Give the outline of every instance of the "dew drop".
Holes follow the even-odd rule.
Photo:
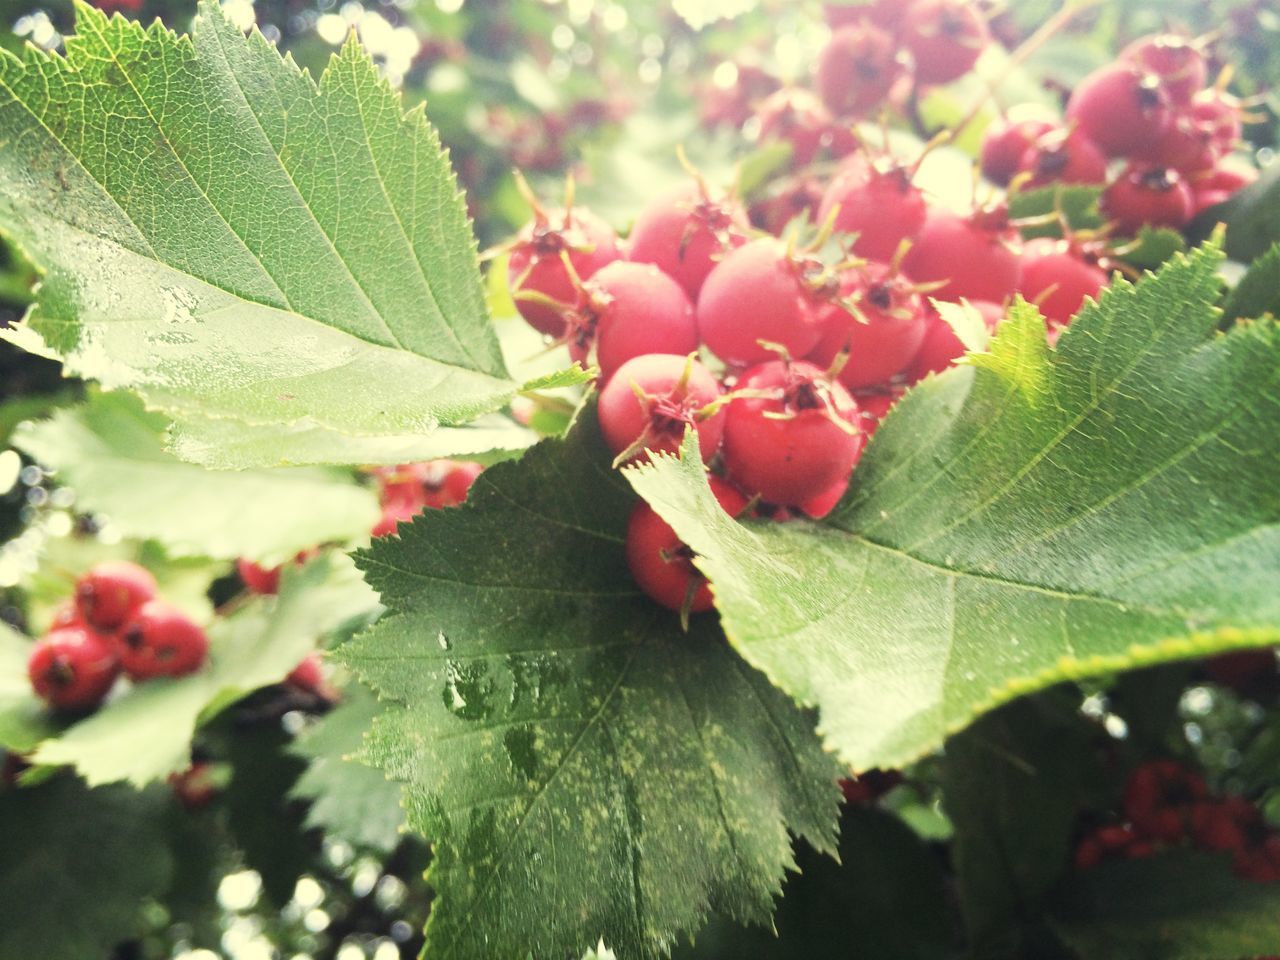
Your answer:
[[[443,631],[439,631],[437,637],[437,641],[441,649],[446,651],[451,648],[451,644]]]

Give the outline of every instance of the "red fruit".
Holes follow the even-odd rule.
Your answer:
[[[943,84],[959,78],[970,70],[991,39],[985,19],[975,5],[965,0],[918,0],[909,6],[902,24],[902,40],[914,56],[916,82],[923,84]]]
[[[910,171],[898,165],[874,165],[857,155],[853,160],[842,165],[823,195],[817,218],[823,224],[838,207],[833,226],[838,231],[857,234],[850,250],[861,257],[888,262],[893,258],[902,240],[913,236],[922,228],[926,215],[926,205],[922,192],[912,183]]]
[[[1124,791],[1123,808],[1126,817],[1144,831],[1159,811],[1171,808],[1181,808],[1189,814],[1193,805],[1207,798],[1208,790],[1202,778],[1178,762],[1170,760],[1155,760],[1142,764],[1131,773]]]
[[[578,292],[561,256],[565,252],[579,279],[586,280],[604,266],[621,258],[616,235],[611,227],[586,209],[578,207],[568,211],[558,211],[551,214],[536,212],[534,220],[522,230],[510,252],[508,263],[508,281],[517,309],[532,326],[550,336],[562,336],[564,329],[562,310],[543,302],[542,297],[570,307],[577,302]],[[522,298],[521,293],[539,294],[539,299]]]
[[[1211,87],[1196,94],[1192,102],[1192,117],[1210,131],[1214,145],[1221,154],[1229,154],[1241,139],[1244,110],[1237,99],[1226,91]]]
[[[1106,180],[1107,166],[1106,156],[1088,137],[1076,130],[1056,129],[1042,135],[1023,153],[1018,165],[1019,172],[1031,174],[1024,188],[1033,189],[1057,183],[1072,184],[1101,184]]]
[[[713,600],[705,579],[692,563],[693,552],[679,540],[674,531],[648,504],[641,501],[636,504],[629,520],[625,545],[627,562],[635,581],[649,597],[664,606],[677,611],[683,610],[687,600],[689,612],[703,612],[713,607]],[[747,507],[748,499],[724,480],[713,475],[708,477],[713,494],[728,514],[735,517]]]
[[[857,429],[858,408],[846,389],[810,363],[773,360],[746,371],[735,389],[776,392],[776,398],[741,397],[728,404],[722,456],[729,476],[744,489],[778,505],[800,504],[824,493],[851,472],[867,440]]]
[[[32,647],[27,666],[29,679],[36,694],[53,708],[69,710],[85,710],[94,708],[105,698],[119,673],[119,663],[115,650],[109,641],[85,626],[68,626],[52,630]]]
[[[904,74],[904,67],[898,55],[898,46],[891,34],[866,20],[837,29],[819,55],[815,76],[815,88],[822,101],[833,114],[840,117],[858,117],[885,101],[898,78]]]
[[[801,511],[813,519],[821,519],[830,513],[838,504],[849,487],[850,477],[842,477],[825,490],[797,505]]]
[[[78,607],[74,599],[69,599],[58,604],[51,617],[49,627],[50,631],[64,627],[85,626]]]
[[[282,566],[267,568],[241,557],[237,562],[237,572],[245,586],[251,593],[262,595],[273,595],[278,593]]]
[[[798,217],[807,216],[811,221],[815,218],[824,194],[823,182],[810,174],[798,177],[786,178],[771,184],[763,198],[754,202],[749,211],[751,223],[760,229],[779,236],[786,226]]]
[[[721,63],[713,73],[713,82],[703,90],[700,107],[700,115],[705,124],[712,127],[723,125],[740,127],[754,115],[753,105],[781,87],[780,79],[756,64],[739,63]]]
[[[779,90],[765,99],[760,105],[758,112],[760,142],[781,141],[792,146],[792,164],[797,167],[809,164],[823,147],[829,145],[832,138],[833,118],[816,95],[804,89],[791,87]]]
[[[630,259],[635,262],[652,263],[682,286],[690,299],[695,301],[707,275],[728,251],[746,243],[746,213],[737,202],[711,199],[698,184],[687,184],[661,195],[650,202],[637,217],[630,235]]]
[[[1239,797],[1229,797],[1219,801],[1209,800],[1195,803],[1191,808],[1192,835],[1196,846],[1204,850],[1239,852],[1251,845],[1251,839],[1263,826],[1261,815],[1256,807]]]
[[[1066,116],[1086,136],[1110,156],[1126,156],[1142,151],[1148,144],[1162,136],[1171,121],[1169,98],[1158,77],[1131,64],[1120,63],[1100,68],[1088,76],[1075,88],[1067,105]]]
[[[1041,312],[1052,325],[1066,326],[1082,306],[1086,296],[1096,299],[1108,282],[1108,274],[1097,265],[1084,259],[1067,241],[1048,238],[1039,238],[1027,242],[1022,259],[1022,276],[1019,291],[1027,300],[1037,304]]]
[[[179,802],[188,810],[197,810],[206,807],[216,798],[219,788],[214,764],[204,761],[194,762],[186,771],[171,774],[168,778],[168,782]]]
[[[1230,194],[1254,183],[1259,175],[1254,167],[1231,163],[1229,159],[1213,169],[1197,177],[1192,181],[1194,190],[1198,192],[1207,189],[1221,190]]]
[[[327,682],[319,654],[311,652],[284,678],[284,683],[306,693],[323,700],[332,701],[337,699],[337,693]]]
[[[647,451],[677,454],[689,424],[697,431],[703,461],[709,462],[720,446],[725,415],[723,409],[703,420],[696,419],[694,413],[721,397],[721,390],[714,376],[700,363],[687,357],[667,354],[649,354],[634,358],[623,365],[600,392],[598,414],[601,431],[607,444],[615,454],[634,453],[630,460],[648,461]]]
[[[858,23],[865,20],[891,31],[895,30],[909,6],[901,0],[874,0],[865,4],[851,4],[825,3],[823,7],[825,20],[833,29]]]
[[[949,323],[930,307],[927,311],[926,329],[921,346],[906,371],[906,381],[913,383],[932,373],[939,373],[953,365],[968,351]],[[993,331],[1004,315],[1004,308],[998,304],[985,301],[969,301],[971,306],[981,313],[989,330]],[[862,406],[865,402],[860,398],[859,402]]]
[[[881,797],[903,781],[903,775],[898,771],[891,770],[871,769],[861,774],[855,779],[843,779],[839,782],[846,803],[867,806],[873,804]]]
[[[466,500],[471,487],[484,468],[481,464],[467,461],[437,460],[424,463],[422,476],[423,506],[433,509],[440,509],[459,505]]]
[[[859,427],[870,438],[876,431],[888,412],[904,392],[903,388],[892,386],[878,391],[866,391],[856,394],[854,399],[858,406],[860,416]],[[929,310],[929,321],[936,317],[936,312]]]
[[[807,359],[819,367],[828,368],[838,353],[847,349],[848,358],[839,374],[839,381],[851,391],[886,383],[910,363],[922,344],[928,324],[924,307],[910,280],[881,264],[872,263],[859,270],[848,271],[841,288],[842,297],[856,301],[857,316],[835,303],[828,312],[828,332]]]
[[[602,268],[585,286],[579,304],[566,318],[571,358],[586,361],[593,343],[602,380],[607,381],[620,366],[634,357],[650,353],[688,354],[698,348],[698,331],[692,304],[681,286],[652,264],[619,261]]]
[[[760,344],[760,340],[782,345],[791,356],[800,357],[812,350],[821,336],[833,285],[818,261],[789,256],[786,244],[774,238],[760,238],[732,251],[708,275],[697,304],[697,326],[702,342],[725,362],[743,365],[776,357],[777,353]]]
[[[374,538],[395,534],[400,523],[411,519],[423,510],[424,505],[398,501],[384,505],[381,517],[372,529],[371,534]]]
[[[1182,228],[1190,219],[1193,209],[1193,196],[1190,187],[1176,170],[1130,163],[1103,193],[1100,200],[1100,209],[1108,219],[1116,222],[1118,230],[1124,234],[1135,235],[1142,226]]]
[[[208,650],[208,640],[204,630],[177,607],[163,601],[153,600],[144,604],[120,631],[116,639],[116,645],[121,665],[128,676],[135,681],[143,681],[162,676],[182,676],[198,670],[205,661]]]
[[[1212,125],[1199,122],[1191,115],[1181,113],[1175,114],[1163,135],[1152,141],[1147,147],[1134,151],[1133,157],[1147,160],[1156,165],[1176,168],[1180,171],[1190,173],[1205,170],[1213,166],[1222,150],[1215,140]]]
[[[1206,62],[1200,50],[1188,39],[1176,34],[1165,33],[1152,35],[1137,39],[1124,48],[1119,59],[1133,64],[1144,72],[1155,75],[1172,101],[1176,103],[1186,103],[1205,85],[1207,74]]]
[[[139,606],[154,597],[157,586],[154,576],[142,566],[126,561],[107,561],[97,565],[80,577],[76,584],[76,602],[83,620],[97,630],[108,631],[113,630],[130,617]]]
[[[1054,123],[1040,119],[1026,119],[1021,121],[999,120],[992,123],[984,133],[981,151],[981,170],[988,180],[1005,187],[1018,171],[1023,157],[1040,137],[1054,130]]]
[[[937,208],[928,212],[925,223],[902,264],[904,271],[918,283],[948,281],[932,295],[947,300],[969,299],[1003,303],[1018,287],[1021,269],[1020,258],[1017,251],[1018,234],[1007,226],[1007,215],[1001,217],[1000,211],[980,212],[967,219]]]

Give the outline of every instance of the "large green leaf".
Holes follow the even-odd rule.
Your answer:
[[[342,565],[330,554],[299,568],[286,568],[279,597],[258,599],[229,616],[217,619],[209,628],[210,654],[208,663],[198,672],[182,678],[153,680],[133,687],[57,737],[43,741],[32,756],[36,764],[73,765],[91,786],[123,780],[140,786],[188,767],[190,742],[197,726],[251,690],[280,681],[315,647],[320,635],[375,607],[375,598],[342,557]]]
[[[812,720],[727,647],[712,615],[697,616],[686,634],[677,616],[644,598],[628,576],[622,538],[634,498],[615,471],[589,412],[566,440],[545,441],[518,463],[498,464],[479,477],[467,506],[420,516],[395,539],[380,540],[357,558],[390,614],[338,651],[382,696],[402,703],[376,720],[364,754],[404,783],[408,824],[436,844],[429,880],[438,893],[427,930],[427,952],[435,958],[577,956],[602,937],[623,958],[655,957],[681,933],[694,930],[711,909],[745,921],[767,922],[786,867],[793,865],[788,829],[825,851],[833,849],[838,767],[822,750]]]
[[[347,842],[358,848],[388,855],[400,841],[405,817],[401,802],[401,785],[387,778],[382,771],[361,763],[355,758],[375,717],[383,708],[367,688],[353,681],[343,689],[343,701],[312,728],[299,737],[291,752],[310,763],[291,791],[291,797],[312,801],[306,820],[307,826],[324,830],[327,836]]]
[[[373,491],[357,485],[348,471],[313,469],[241,471],[211,471],[179,460],[162,449],[163,417],[145,413],[137,399],[126,393],[97,394],[84,406],[55,413],[51,419],[26,425],[16,433],[13,444],[41,463],[58,471],[59,483],[75,488],[78,508],[105,515],[126,536],[160,541],[171,554],[227,559],[243,556],[275,565],[318,543],[364,540],[379,514]]]
[[[230,420],[259,437],[305,429],[326,440],[325,453],[311,459],[350,462],[342,437],[420,440],[433,453],[441,448],[429,434],[501,408],[516,391],[488,322],[472,233],[446,157],[421,108],[408,112],[352,38],[316,82],[256,33],[246,39],[214,3],[203,3],[189,38],[78,6],[77,35],[67,39],[65,58],[28,48],[20,58],[0,52],[0,221],[46,271],[27,324],[6,336],[37,349],[41,342],[64,360],[68,372],[101,381],[108,389],[130,387],[177,421]]]
[[[1272,322],[1243,325],[1208,341],[1216,321],[1218,252],[1209,249],[1177,258],[1157,276],[1135,286],[1118,279],[1097,305],[1087,306],[1051,352],[1034,308],[1016,306],[986,355],[919,385],[898,404],[868,448],[847,498],[826,523],[736,523],[719,510],[689,444],[683,461],[667,457],[628,472],[632,482],[696,552],[713,583],[726,631],[736,649],[802,703],[820,705],[827,739],[857,768],[900,765],[930,750],[985,709],[1057,681],[1226,648],[1280,642],[1280,444],[1280,333]]]
[[[1265,253],[1252,263],[1228,296],[1224,304],[1224,320],[1234,320],[1238,318],[1256,318],[1268,313],[1273,315],[1280,314],[1280,241],[1276,241]]]
[[[173,799],[163,786],[140,793],[123,786],[89,791],[73,777],[59,777],[36,788],[0,791],[0,822],[6,826],[0,858],[0,957],[51,960],[83,960],[110,956],[116,942],[143,933],[142,906],[146,898],[161,895],[170,883],[175,861],[167,840],[162,810]]]
[[[1232,876],[1228,855],[1174,851],[1148,859],[1110,862],[1078,876],[1062,893],[1060,908],[1060,932],[1082,957],[1122,957],[1126,960],[1251,960],[1280,953],[1280,885],[1248,882]]]

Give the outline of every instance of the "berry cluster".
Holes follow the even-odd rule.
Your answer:
[[[1171,34],[1142,38],[1080,86],[1066,105],[1064,122],[1002,120],[988,131],[981,162],[989,196],[961,213],[937,203],[915,181],[928,152],[955,133],[946,131],[910,158],[872,149],[855,133],[857,121],[907,104],[921,86],[950,82],[970,70],[990,38],[984,16],[967,0],[887,2],[827,9],[833,33],[816,64],[813,90],[781,86],[754,106],[761,140],[784,140],[792,149],[783,187],[749,208],[732,195],[713,190],[700,176],[648,200],[625,238],[568,196],[562,209],[545,210],[522,183],[534,218],[508,247],[507,277],[518,311],[538,332],[566,344],[572,359],[599,367],[599,427],[621,463],[677,449],[688,426],[696,430],[717,498],[730,514],[822,517],[839,501],[870,434],[905,387],[954,363],[966,350],[938,303],[963,304],[977,323],[993,329],[1016,294],[1039,305],[1054,341],[1089,297],[1097,297],[1125,252],[1110,239],[1146,224],[1183,227],[1196,209],[1243,185],[1244,177],[1228,182],[1224,159],[1239,139],[1242,110],[1221,85],[1205,88],[1205,58],[1196,44]],[[709,608],[710,595],[673,532],[645,507],[636,507],[627,548],[636,579],[660,603],[685,611]],[[1025,240],[1001,190],[1108,180],[1101,207],[1113,221],[1099,230]],[[738,106],[722,96],[714,109],[736,117]],[[758,71],[744,74],[754,89],[767,86]],[[1179,138],[1185,135],[1201,146],[1194,158]]]
[[[373,473],[379,484],[382,516],[371,532],[375,538],[395,533],[400,522],[407,521],[426,509],[439,509],[458,505],[465,501],[470,487],[483,469],[481,464],[466,461],[436,460],[374,469]]]
[[[28,660],[28,674],[35,692],[54,709],[81,711],[93,709],[103,701],[121,672],[137,683],[163,676],[181,676],[198,670],[206,660],[209,642],[203,629],[178,608],[156,597],[157,582],[147,570],[130,562],[105,562],[97,565],[77,580],[74,598],[59,609],[47,634],[34,645]]]
[[[1107,859],[1143,858],[1166,848],[1190,845],[1202,850],[1230,853],[1235,874],[1253,882],[1280,882],[1280,833],[1268,826],[1257,806],[1240,796],[1213,796],[1202,778],[1181,764],[1170,760],[1156,760],[1144,764],[1133,771],[1126,785],[1122,802],[1123,822],[1096,826],[1079,841],[1074,855],[1077,869],[1088,869]]]

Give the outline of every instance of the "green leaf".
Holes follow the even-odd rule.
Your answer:
[[[274,566],[319,543],[365,540],[380,511],[373,491],[357,485],[349,472],[335,470],[211,471],[181,461],[162,450],[163,417],[145,413],[137,399],[126,393],[96,394],[82,407],[58,412],[50,420],[28,424],[15,435],[14,444],[39,462],[58,471],[60,483],[75,488],[78,508],[106,516],[127,537],[158,540],[175,556],[202,556],[223,559],[245,556]]]
[[[59,726],[48,713],[39,699],[34,696],[27,674],[27,662],[33,641],[0,621],[0,748],[21,753],[27,752],[42,740],[57,733]]]
[[[1186,244],[1181,234],[1169,228],[1155,228],[1143,226],[1132,243],[1122,247],[1118,255],[1126,263],[1139,268],[1156,269],[1170,259],[1176,253],[1186,251]]]
[[[362,684],[352,683],[343,689],[343,702],[298,738],[291,752],[310,764],[291,791],[292,798],[312,801],[305,826],[323,830],[327,836],[345,841],[354,847],[388,855],[401,840],[405,816],[401,803],[402,785],[388,779],[382,771],[363,764],[355,758],[375,717],[385,709]]]
[[[487,318],[474,241],[448,161],[421,108],[408,112],[352,38],[316,82],[255,32],[247,40],[214,3],[202,3],[190,38],[77,5],[77,35],[67,39],[65,59],[28,48],[20,58],[0,52],[0,221],[46,271],[27,324],[4,336],[26,344],[42,341],[63,359],[69,373],[137,391],[149,404],[179,421],[231,420],[260,437],[277,430],[287,439],[301,426],[330,441],[320,459],[350,463],[342,438],[419,438],[501,408],[515,392]]]
[[[826,852],[833,848],[838,767],[822,750],[809,717],[728,649],[712,615],[697,616],[686,634],[675,615],[643,597],[628,575],[623,541],[634,498],[614,470],[590,408],[566,440],[546,440],[517,463],[500,464],[480,475],[466,506],[425,515],[357,557],[390,612],[384,619],[338,652],[381,696],[406,705],[386,711],[373,726],[364,755],[404,783],[409,827],[434,842],[435,859],[428,879],[437,892],[427,930],[427,953],[436,958],[579,955],[600,937],[623,958],[655,957],[714,909],[743,921],[767,922],[785,869],[793,864],[788,828]]]
[[[1048,236],[1062,237],[1061,225],[1053,218],[1059,212],[1073,230],[1092,229],[1101,226],[1103,219],[1098,209],[1098,201],[1102,191],[1100,186],[1066,184],[1033,189],[1011,194],[1008,199],[1010,217],[1019,220],[1040,218],[1042,222],[1020,226],[1021,232],[1025,238]]]
[[[1232,876],[1228,856],[1178,850],[1147,859],[1109,862],[1079,876],[1063,895],[1059,930],[1082,957],[1116,956],[1131,960],[1242,960],[1280,953],[1280,885],[1251,883]]]
[[[0,957],[75,960],[109,956],[116,942],[142,932],[141,907],[145,899],[164,893],[173,871],[173,855],[166,842],[162,813],[165,803],[172,803],[169,790],[160,787],[140,794],[124,786],[90,791],[74,778],[63,776],[35,788],[0,792],[0,822],[7,826],[0,854]]]
[[[1091,729],[1079,712],[1079,696],[1051,691],[1007,705],[982,719],[947,743],[944,761],[943,801],[956,831],[950,859],[955,868],[961,908],[971,947],[984,947],[990,955],[1040,955],[1019,942],[1017,938],[1042,936],[1044,900],[1069,865],[1072,833],[1078,814],[1082,779],[1093,763]]]
[[[718,923],[700,934],[691,946],[676,950],[672,960],[809,960],[828,956],[885,960],[939,960],[956,954],[953,918],[939,858],[897,818],[882,810],[848,806],[843,814],[837,861],[802,847],[798,855],[800,871],[788,879],[775,921],[776,931]]]
[[[1230,258],[1243,262],[1249,262],[1264,255],[1280,238],[1280,167],[1273,164],[1265,169],[1258,180],[1234,194],[1226,203],[1210,209],[1201,219],[1212,222],[1203,224],[1207,227],[1220,221],[1227,223],[1226,250]]]
[[[917,386],[898,403],[870,444],[844,502],[825,523],[735,523],[717,506],[689,440],[683,461],[668,457],[627,471],[630,481],[693,549],[712,582],[728,637],[745,658],[803,704],[822,707],[822,731],[854,768],[897,767],[932,750],[986,709],[1059,681],[1235,647],[1280,643],[1280,487],[1274,481],[1280,470],[1280,331],[1271,323],[1243,325],[1208,341],[1216,321],[1218,251],[1210,248],[1176,259],[1156,277],[1135,286],[1119,279],[1075,320],[1053,352],[1046,346],[1043,320],[1027,304],[1016,306],[986,354]]]
[[[257,599],[232,615],[217,619],[209,628],[210,660],[199,672],[179,679],[161,678],[129,689],[92,715],[68,728],[59,737],[42,741],[32,759],[38,764],[73,765],[91,786],[123,780],[140,786],[188,767],[190,743],[195,729],[241,696],[257,688],[280,681],[316,646],[319,636],[376,605],[369,590],[340,555],[325,554],[300,568],[286,567],[279,597]]]
[[[1227,296],[1223,309],[1223,321],[1227,322],[1242,318],[1257,318],[1269,313],[1273,315],[1280,314],[1280,240],[1271,246],[1266,252],[1250,265],[1247,271]]]

